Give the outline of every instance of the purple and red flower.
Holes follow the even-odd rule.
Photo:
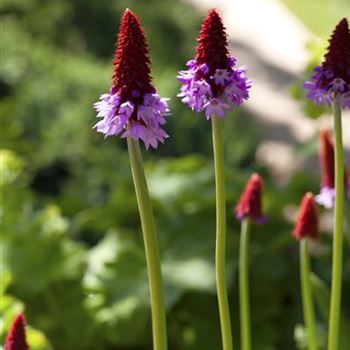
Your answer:
[[[314,69],[314,74],[311,76],[311,80],[304,83],[304,87],[308,90],[307,97],[312,100],[315,104],[326,105],[331,106],[336,99],[344,110],[350,108],[350,31],[348,22],[346,18],[343,18],[336,27],[331,37],[327,51],[322,64]]]
[[[249,90],[251,86],[251,82],[245,75],[246,69],[243,67],[236,67],[236,59],[229,55],[227,39],[227,35],[221,18],[216,10],[212,8],[203,22],[198,40],[197,51],[195,58],[187,62],[187,70],[180,71],[177,80],[183,84],[178,95],[184,103],[194,111],[199,112],[204,111],[206,119],[210,119],[214,115],[221,117],[225,117],[225,111],[233,106],[239,106],[245,100],[249,98]]]
[[[320,150],[319,154],[320,156],[321,178],[321,190],[319,194],[315,197],[317,203],[322,205],[326,208],[333,208],[334,204],[335,192],[335,174],[334,151],[334,147],[330,132],[323,128],[320,132]],[[344,175],[345,193],[346,191],[350,199],[350,183],[348,174],[345,169]]]
[[[292,233],[295,239],[299,240],[304,238],[309,237],[313,239],[317,239],[319,232],[319,227],[318,229],[319,224],[318,211],[315,201],[314,195],[310,191],[304,195],[304,196],[301,202],[298,216]]]
[[[152,84],[151,77],[151,66],[144,31],[136,15],[127,8],[122,17],[113,64],[113,73],[112,86],[108,93],[104,94],[100,97],[100,101],[94,104],[94,108],[98,111],[97,117],[102,119],[95,126],[96,130],[108,136],[121,134],[122,138],[129,137],[143,141],[147,149],[151,146],[154,148],[158,148],[158,142],[163,142],[168,136],[162,127],[166,122],[166,117],[170,115],[166,98],[161,98]]]
[[[251,218],[258,224],[266,222],[266,218],[262,212],[262,203],[263,181],[259,174],[254,173],[249,179],[235,209],[235,212],[237,219],[241,220],[247,217]]]
[[[4,345],[4,350],[29,350],[29,347],[26,340],[25,325],[26,325],[25,318],[23,314],[18,314],[15,318],[12,323],[9,331],[7,334]]]

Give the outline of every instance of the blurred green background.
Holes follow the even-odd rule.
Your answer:
[[[176,73],[193,54],[193,48],[203,13],[184,2],[171,0],[97,1],[73,0],[3,0],[1,8],[2,32],[2,57],[0,87],[2,110],[1,189],[2,193],[1,230],[1,334],[2,340],[12,318],[17,312],[24,311],[28,321],[28,335],[32,350],[151,350],[151,325],[145,260],[135,197],[124,142],[118,138],[104,139],[92,129],[96,117],[91,105],[109,88],[113,47],[121,13],[128,6],[139,15],[149,40],[155,85],[162,96],[172,97],[170,104],[173,114],[166,127],[171,136],[159,150],[145,153],[146,167],[161,247],[166,293],[170,350],[212,350],[221,348],[214,274],[215,207],[210,125],[181,105],[175,96],[179,87],[175,80]],[[254,228],[251,250],[251,289],[253,344],[255,350],[273,350],[306,349],[299,291],[298,246],[289,235],[293,224],[286,219],[286,210],[296,206],[305,191],[318,191],[319,178],[304,172],[292,174],[289,184],[281,186],[271,180],[267,169],[258,166],[254,158],[262,137],[255,120],[246,123],[246,110],[240,109],[238,118],[235,113],[225,120],[225,141],[227,165],[228,233],[228,273],[230,302],[236,350],[239,346],[237,283],[237,256],[240,226],[231,212],[251,171],[259,171],[266,180],[264,206],[269,219],[267,224]],[[314,278],[320,342],[324,346],[329,295],[331,238],[324,233],[315,248],[314,270],[321,279]],[[284,0],[285,4],[317,35],[324,39],[349,4],[348,0],[332,2],[332,12],[315,2]],[[345,251],[342,350],[350,343],[350,262],[348,245]],[[321,113],[309,106],[307,110],[312,117]],[[300,90],[294,89],[294,96],[301,96]],[[309,57],[320,57],[317,50]],[[316,140],[310,147],[315,150]]]

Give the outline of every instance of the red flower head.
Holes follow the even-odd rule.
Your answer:
[[[163,143],[168,136],[163,128],[166,123],[166,118],[170,113],[167,102],[168,99],[162,98],[158,95],[151,81],[151,66],[144,31],[136,15],[127,8],[122,17],[113,63],[113,73],[112,86],[107,93],[100,96],[100,101],[94,104],[94,108],[98,111],[97,118],[100,119],[94,127],[100,132],[107,136],[119,135],[123,138],[130,137],[136,140],[142,140],[147,149],[151,146],[157,149],[159,142]]]
[[[29,350],[29,348],[26,341],[25,326],[26,322],[25,321],[24,315],[20,314],[13,320],[11,327],[6,337],[4,346],[4,350]]]
[[[202,24],[201,30],[198,40],[197,53],[196,57],[198,64],[205,64],[208,66],[210,74],[214,74],[217,69],[230,69],[227,35],[221,18],[216,9],[211,9]]]
[[[335,29],[331,37],[325,58],[325,59],[322,65],[324,69],[325,68],[331,69],[335,76],[344,80],[346,84],[350,84],[350,34],[349,25],[347,19],[343,18],[338,24]]]
[[[316,67],[310,81],[305,82],[304,86],[308,91],[307,98],[313,100],[314,104],[326,105],[330,106],[337,100],[343,109],[350,109],[350,31],[348,22],[346,18],[343,18],[336,27],[329,41],[329,45],[322,65]]]
[[[320,131],[320,155],[321,177],[321,187],[334,188],[334,179],[335,175],[334,162],[334,146],[330,134],[325,128]]]
[[[151,83],[151,66],[148,49],[145,36],[144,31],[137,16],[131,11],[127,9],[122,16],[120,28],[116,45],[116,49],[113,64],[113,88],[119,92],[122,100],[135,101],[138,97],[142,97],[147,93],[154,93],[155,90]]]
[[[236,217],[241,220],[245,217],[249,217],[255,220],[256,223],[262,223],[266,220],[262,212],[262,203],[263,180],[258,174],[254,173],[249,179],[236,207],[235,210]]]
[[[334,204],[335,192],[335,180],[334,147],[332,138],[330,132],[323,128],[320,132],[320,156],[321,178],[321,189],[320,193],[316,197],[316,202],[323,206],[327,208],[332,208]],[[344,182],[347,193],[350,187],[348,174],[345,168],[344,173]]]
[[[318,236],[318,212],[314,197],[312,193],[308,192],[304,196],[300,205],[299,213],[292,233],[295,239],[299,240],[308,237],[307,236],[315,240]]]
[[[251,80],[246,77],[246,68],[236,66],[236,59],[229,54],[227,36],[221,17],[215,9],[211,9],[203,21],[197,43],[196,56],[185,64],[188,69],[180,71],[177,77],[178,81],[182,83],[181,91],[178,95],[184,103],[194,111],[199,112],[204,111],[207,121],[214,116],[224,118],[227,110],[233,107],[237,107],[249,98],[249,90],[252,84]]]

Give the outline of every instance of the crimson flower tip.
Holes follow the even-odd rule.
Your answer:
[[[197,40],[198,41],[196,58],[199,65],[203,64],[207,64],[210,74],[214,74],[217,69],[224,69],[229,68],[228,61],[229,56],[226,30],[223,24],[223,22],[218,12],[214,9],[209,11],[202,24],[200,34]]]
[[[29,350],[28,344],[27,344],[26,340],[26,336],[25,329],[26,323],[25,318],[23,314],[18,314],[15,318],[12,323],[9,331],[6,337],[4,346],[4,350]]]
[[[237,219],[241,220],[246,217],[253,219],[257,224],[265,223],[266,219],[262,212],[262,200],[263,184],[263,180],[259,174],[255,173],[252,174],[247,183],[235,209],[235,212]]]
[[[150,147],[157,148],[159,142],[163,143],[168,136],[163,127],[166,122],[166,118],[170,113],[166,99],[159,96],[152,84],[151,73],[151,66],[147,44],[144,31],[137,16],[127,8],[122,16],[113,63],[112,86],[109,91],[100,97],[100,101],[95,103],[94,107],[98,112],[97,117],[102,119],[95,126],[98,132],[102,133],[106,136],[119,135],[123,138],[129,137],[143,141],[147,149]]]
[[[304,196],[301,202],[299,212],[292,234],[296,240],[300,240],[304,238],[309,237],[313,239],[317,239],[319,233],[318,224],[319,226],[318,211],[314,196],[311,192],[307,192]]]
[[[141,95],[154,90],[151,83],[151,65],[149,57],[148,48],[144,31],[138,18],[131,10],[127,9],[122,16],[113,63],[113,87],[120,92],[121,97],[127,99],[132,99],[133,95],[133,91],[137,91]]]
[[[183,84],[178,95],[186,105],[196,112],[205,112],[205,116],[208,120],[214,115],[221,117],[225,117],[225,112],[233,106],[238,106],[249,98],[249,90],[251,86],[251,82],[246,76],[246,69],[243,67],[236,67],[236,59],[229,55],[227,37],[226,31],[219,13],[215,9],[211,9],[203,21],[197,43],[196,54],[195,58],[187,62],[187,70],[180,71],[177,80]]]

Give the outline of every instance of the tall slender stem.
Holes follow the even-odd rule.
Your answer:
[[[249,251],[250,229],[250,218],[244,218],[242,222],[241,235],[240,240],[239,263],[239,279],[240,301],[240,309],[241,331],[241,350],[250,350],[251,348],[250,310],[249,295],[250,295],[249,288]]]
[[[331,300],[329,322],[328,346],[328,350],[338,350],[339,326],[341,299],[342,265],[343,226],[344,222],[344,155],[342,137],[342,129],[341,108],[339,103],[337,100],[334,104],[334,124],[335,146],[335,187],[336,193],[335,198],[334,221],[333,244],[332,275]]]
[[[216,266],[216,280],[218,300],[221,328],[223,350],[232,350],[232,334],[228,301],[226,275],[226,208],[225,185],[224,162],[221,122],[219,118],[215,116],[211,117],[212,123],[212,131],[215,171],[216,193],[216,252],[215,256]]]
[[[166,316],[161,267],[159,249],[159,245],[154,223],[152,209],[148,191],[141,152],[138,141],[128,138],[127,141],[132,174],[135,188],[142,228],[144,242],[146,255],[150,294],[152,318],[153,342],[153,346],[154,350],[167,350]]]
[[[348,200],[347,203],[345,205],[345,220],[346,232],[345,236],[350,248],[350,204]]]
[[[308,242],[306,238],[305,238],[300,241],[300,268],[301,286],[303,307],[304,319],[305,324],[307,332],[308,348],[310,350],[317,350],[317,341],[316,328],[315,315],[310,282],[310,266],[308,250]]]

